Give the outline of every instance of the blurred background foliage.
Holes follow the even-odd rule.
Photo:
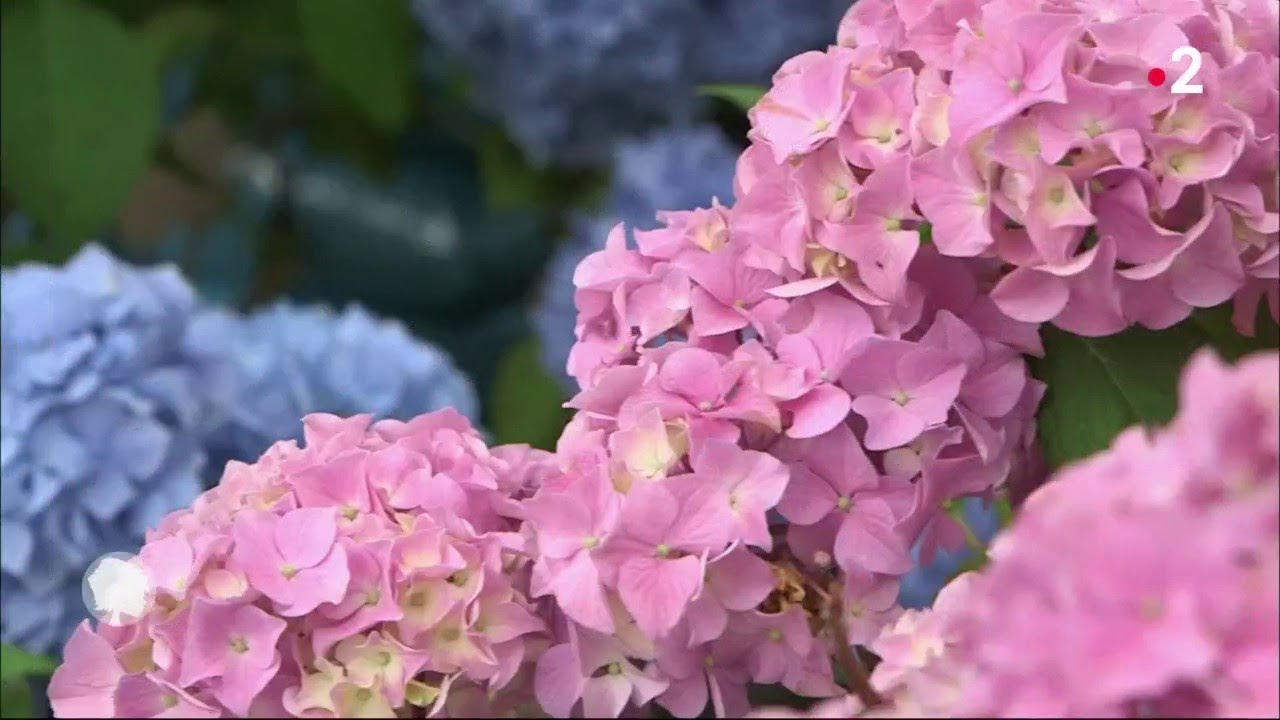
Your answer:
[[[747,129],[743,112],[779,61],[798,51],[824,45],[847,1],[804,0],[805,12],[773,0],[729,4],[719,0],[652,0],[627,6],[596,0],[515,6],[454,0],[4,0],[0,113],[0,259],[6,267],[24,261],[62,262],[94,239],[136,264],[175,261],[208,299],[244,310],[284,296],[339,305],[354,301],[405,322],[414,333],[443,347],[476,382],[494,439],[551,446],[559,432],[567,389],[555,369],[546,370],[530,320],[548,262],[579,216],[604,213],[619,122],[604,111],[635,114],[627,103],[672,106],[625,127],[632,134],[673,122],[712,125],[737,147]],[[646,39],[673,29],[653,25],[697,11],[705,25],[659,47]],[[793,27],[760,44],[758,13],[788,16]],[[718,27],[719,45],[702,42],[711,23]],[[591,68],[592,52],[616,69]],[[495,103],[495,87],[512,101]],[[606,83],[631,83],[624,93]]]
[[[109,0],[4,0],[2,42],[3,263],[65,261],[86,241],[99,238],[118,254],[136,262],[176,261],[208,297],[245,309],[281,295],[340,304],[353,300],[406,321],[418,334],[443,345],[486,391],[504,352],[528,334],[520,305],[536,282],[566,209],[590,201],[602,171],[530,168],[495,123],[470,109],[465,78],[456,72],[437,82],[420,72],[426,39],[402,0],[209,1]]]

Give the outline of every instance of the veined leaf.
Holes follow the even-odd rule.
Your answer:
[[[1051,470],[1106,449],[1122,430],[1137,423],[1153,427],[1170,421],[1177,409],[1177,384],[1187,360],[1200,348],[1211,347],[1227,360],[1234,360],[1254,350],[1277,347],[1275,323],[1264,321],[1258,338],[1244,338],[1230,324],[1230,304],[1195,312],[1190,318],[1168,329],[1156,331],[1136,327],[1106,338],[1079,337],[1046,324],[1043,333],[1045,357],[1033,363],[1034,374],[1049,386],[1038,415],[1040,439]]]

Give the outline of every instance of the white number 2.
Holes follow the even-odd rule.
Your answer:
[[[1189,56],[1191,61],[1184,72],[1173,84],[1170,89],[1172,94],[1203,94],[1202,85],[1189,83],[1200,69],[1202,60],[1200,52],[1196,48],[1189,46],[1183,46],[1176,49],[1172,55],[1172,61],[1176,63]]]

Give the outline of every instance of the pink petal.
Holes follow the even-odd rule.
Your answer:
[[[708,336],[724,334],[747,326],[748,322],[745,316],[722,303],[701,287],[694,287],[691,296],[691,310],[694,323],[699,335]]]
[[[688,678],[671,682],[666,691],[655,700],[674,716],[680,718],[693,718],[698,717],[707,705],[709,697],[707,683],[704,673],[700,672]]]
[[[334,545],[326,558],[315,566],[301,570],[292,578],[287,581],[290,587],[289,599],[284,601],[276,598],[278,604],[284,606],[277,608],[281,615],[288,617],[298,617],[311,612],[321,605],[327,603],[340,603],[345,596],[350,578],[346,552],[342,545]]]
[[[913,567],[908,547],[892,528],[879,518],[858,511],[855,505],[855,511],[850,513],[841,524],[834,547],[836,560],[846,571],[863,570],[891,574],[901,574],[909,571]],[[861,500],[858,504],[874,502],[870,500]]]
[[[844,420],[848,416],[851,401],[847,393],[833,385],[825,383],[816,386],[803,396],[782,406],[784,410],[791,411],[792,421],[786,432],[789,437],[798,438],[812,438],[827,432]]]
[[[148,543],[140,551],[140,559],[152,583],[157,587],[172,591],[178,591],[180,586],[190,581],[195,557],[191,546],[183,537],[175,535]]]
[[[283,561],[298,568],[310,568],[325,558],[334,544],[337,532],[335,513],[333,507],[316,507],[296,509],[279,518],[274,530],[274,541]]]
[[[572,619],[585,626],[601,632],[612,634],[615,628],[611,612],[605,599],[598,572],[591,554],[583,551],[558,570],[553,582],[553,591],[561,609]]]
[[[654,557],[637,557],[625,561],[619,571],[618,590],[622,601],[635,618],[639,628],[651,638],[663,637],[680,620],[689,602],[701,586],[703,567],[702,560],[694,555],[676,559],[662,559]]]
[[[719,400],[721,391],[720,379],[721,371],[721,364],[714,354],[698,348],[682,348],[668,356],[658,374],[659,383],[663,389],[683,396],[694,402]]]
[[[48,694],[54,715],[61,718],[82,718],[111,717],[116,715],[115,691],[125,673],[116,659],[115,649],[105,640],[93,632],[88,621],[83,621],[74,631],[64,651],[64,662],[54,671],[48,687]]]
[[[625,677],[608,673],[604,675],[586,680],[582,695],[584,717],[592,718],[616,718],[626,706],[632,690],[631,684]]]
[[[535,672],[534,683],[536,696],[543,709],[553,717],[569,717],[574,705],[582,695],[585,685],[585,679],[582,674],[575,649],[570,644],[566,643],[550,648],[539,656]]]
[[[732,611],[743,612],[753,609],[768,596],[774,588],[775,579],[770,565],[757,555],[740,546],[728,554],[711,564],[708,571],[708,584],[725,607]]]
[[[281,663],[281,657],[276,652],[271,663],[266,667],[258,667],[238,660],[229,663],[227,672],[213,690],[214,697],[232,713],[238,716],[247,717],[255,700],[276,675]]]
[[[870,450],[885,450],[903,445],[918,437],[926,428],[926,424],[917,416],[893,400],[871,395],[865,395],[855,399],[850,408],[867,420],[866,448]]]
[[[695,644],[708,642],[722,636],[728,624],[729,614],[715,595],[705,591],[692,601],[684,617],[684,622],[689,632],[689,644]]]
[[[1000,310],[1015,320],[1038,323],[1050,320],[1058,315],[1066,305],[1069,295],[1068,284],[1061,279],[1033,269],[1019,268],[1006,275],[991,292],[991,297]]]
[[[790,522],[800,525],[811,525],[825,517],[836,507],[837,495],[831,485],[803,465],[797,464],[791,466],[791,479],[778,505],[778,511]]]
[[[838,278],[834,276],[829,276],[818,278],[807,278],[775,287],[767,291],[771,296],[782,298],[793,298],[811,294],[832,286],[838,282]]]

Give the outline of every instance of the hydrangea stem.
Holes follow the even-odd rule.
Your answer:
[[[882,699],[870,684],[867,669],[854,652],[848,640],[849,632],[845,622],[841,588],[834,583],[829,593],[827,622],[834,641],[834,654],[833,658],[834,670],[837,676],[843,675],[849,685],[848,689],[858,697],[867,709],[882,704]]]

